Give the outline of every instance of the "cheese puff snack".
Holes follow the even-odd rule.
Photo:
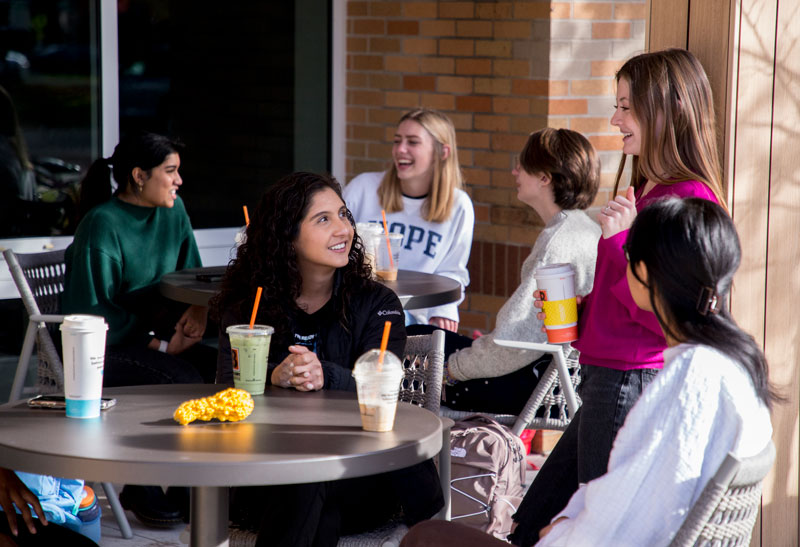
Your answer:
[[[254,402],[250,394],[242,389],[228,388],[211,396],[187,401],[181,404],[174,413],[173,418],[182,425],[186,425],[195,420],[209,421],[215,418],[221,421],[238,421],[247,418],[253,410]]]

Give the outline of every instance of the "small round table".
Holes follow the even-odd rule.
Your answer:
[[[219,546],[228,544],[228,486],[297,484],[371,475],[407,467],[435,456],[443,445],[442,420],[431,412],[406,403],[398,405],[394,430],[382,434],[362,430],[357,400],[354,393],[331,391],[299,393],[270,386],[263,396],[255,396],[255,411],[243,422],[195,422],[183,427],[172,420],[174,409],[183,401],[212,394],[224,387],[216,385],[155,385],[105,389],[103,396],[117,398],[117,405],[101,413],[101,418],[85,420],[66,418],[63,411],[28,408],[23,400],[0,406],[0,466],[22,471],[102,481],[191,487],[191,546]]]
[[[428,308],[456,302],[461,298],[461,286],[457,281],[444,276],[400,269],[396,281],[381,282],[393,290],[398,296],[405,310]],[[206,306],[211,297],[219,292],[221,279],[226,269],[225,265],[182,270],[164,275],[158,287],[162,295],[172,300],[195,305]]]

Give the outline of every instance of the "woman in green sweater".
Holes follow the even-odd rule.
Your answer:
[[[198,344],[206,328],[206,308],[173,303],[160,296],[158,286],[162,275],[173,271],[202,265],[190,222],[182,201],[176,194],[183,183],[179,174],[181,145],[165,137],[149,133],[135,133],[122,139],[110,158],[94,161],[81,185],[80,213],[82,217],[73,242],[66,252],[66,279],[62,302],[63,313],[83,313],[103,316],[109,325],[104,376],[104,386],[214,382],[215,351]]]

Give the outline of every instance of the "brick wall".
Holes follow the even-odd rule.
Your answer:
[[[365,171],[384,170],[390,161],[392,135],[399,117],[407,110],[424,105],[447,112],[456,126],[460,161],[475,209],[476,225],[469,267],[472,281],[461,309],[461,332],[492,329],[496,312],[519,283],[519,270],[543,225],[537,214],[518,201],[511,170],[528,134],[545,126],[566,127],[583,132],[597,148],[603,162],[603,186],[596,203],[603,204],[608,200],[622,142],[617,131],[608,123],[614,102],[613,73],[626,58],[644,49],[646,1],[549,2],[545,1],[503,2],[352,0],[348,2],[347,39],[347,179]]]

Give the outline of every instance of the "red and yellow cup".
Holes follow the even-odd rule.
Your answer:
[[[544,322],[547,332],[548,343],[567,343],[578,339],[578,317],[574,281],[575,274],[572,266],[568,263],[543,266],[537,269],[534,274],[543,304],[543,310],[546,316]]]

